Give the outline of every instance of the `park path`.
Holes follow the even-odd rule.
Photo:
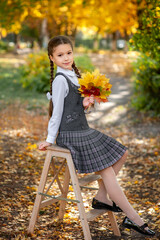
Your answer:
[[[109,52],[105,54],[89,54],[90,57],[95,67],[99,68],[100,72],[104,74],[110,78],[110,82],[112,85],[112,92],[109,98],[109,102],[97,104],[90,114],[88,114],[87,118],[91,126],[101,129],[110,129],[111,127],[115,128],[120,128],[123,133],[124,127],[129,129],[127,131],[131,133],[136,138],[140,137],[141,138],[146,137],[150,138],[159,137],[160,133],[160,122],[156,121],[149,121],[151,120],[149,116],[139,113],[134,110],[131,105],[131,100],[133,96],[132,64],[136,59],[138,55],[134,52],[128,52],[126,55],[122,52]]]
[[[96,54],[91,54],[89,55],[94,65],[99,68],[100,72],[104,74],[110,78],[110,82],[112,85],[112,92],[109,98],[109,102],[105,103],[101,103],[100,105],[97,103],[94,110],[88,116],[88,120],[90,123],[94,123],[94,126],[99,126],[104,127],[109,124],[116,125],[122,123],[125,119],[127,111],[127,107],[130,102],[130,99],[132,91],[132,85],[130,80],[131,70],[131,63],[135,57],[134,54],[130,55],[125,54],[121,52],[121,53]]]

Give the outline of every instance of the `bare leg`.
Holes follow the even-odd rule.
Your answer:
[[[104,203],[111,205],[113,204],[111,200],[108,198],[106,189],[102,180],[100,180],[99,183],[99,189],[95,197],[98,200]],[[117,175],[125,161],[127,157],[128,153],[128,152],[127,150],[118,162],[117,162],[112,166],[115,173]]]
[[[133,208],[128,201],[125,195],[119,185],[117,181],[115,173],[113,167],[109,167],[99,172],[103,180],[103,182],[108,193],[110,198],[120,207],[127,216],[130,219],[139,225],[143,225],[144,223],[143,221],[138,214]]]
[[[99,188],[96,195],[95,194],[95,199],[96,199],[102,202],[112,206],[113,204],[111,200],[109,199],[105,186],[103,182],[103,180],[99,180],[98,182],[99,186]]]
[[[128,150],[126,150],[126,151],[122,157],[121,157],[119,161],[118,161],[112,166],[115,173],[117,175],[122,167],[127,158],[128,154]]]

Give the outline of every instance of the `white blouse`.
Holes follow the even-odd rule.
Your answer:
[[[53,144],[55,141],[58,131],[60,125],[63,112],[64,104],[64,99],[67,95],[69,91],[69,87],[65,77],[61,75],[58,75],[54,80],[52,84],[52,93],[53,111],[52,116],[49,121],[48,126],[48,133],[46,141]],[[60,67],[57,67],[57,73],[60,72],[64,73],[71,81],[74,84],[78,86],[79,86],[78,79],[74,71],[75,70],[67,70]]]

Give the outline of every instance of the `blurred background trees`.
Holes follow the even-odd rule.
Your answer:
[[[41,1],[43,0],[2,0],[0,4],[0,35],[2,39],[10,33],[15,34],[17,38],[13,40],[17,43],[18,34],[23,40],[30,40],[33,45],[33,40],[38,41],[40,47],[45,47],[48,39],[49,38],[55,35],[63,34],[72,37],[73,41],[77,38],[81,36],[81,40],[85,38],[90,38],[96,42],[92,45],[98,47],[100,46],[97,42],[99,38],[104,38],[109,37],[113,39],[112,49],[116,50],[115,40],[118,38],[127,39],[135,32],[139,25],[139,16],[146,6],[146,0],[137,1],[139,0],[101,0],[97,1],[93,0],[55,0],[57,1],[49,0]]]
[[[137,61],[134,65],[135,81],[135,96],[133,102],[134,106],[140,110],[153,110],[156,114],[160,112],[159,94],[160,90],[160,18],[160,4],[159,0],[72,0],[9,0],[1,0],[0,5],[0,53],[14,49],[16,53],[22,53],[28,50],[39,48],[46,48],[49,38],[58,35],[63,34],[72,38],[76,48],[81,48],[97,52],[101,49],[109,49],[113,51],[119,49],[123,49],[126,54],[128,50],[139,51],[139,56]]]

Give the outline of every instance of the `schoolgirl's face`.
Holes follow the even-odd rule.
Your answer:
[[[56,65],[64,69],[72,70],[73,58],[73,52],[72,48],[70,44],[61,44],[59,45],[55,48],[53,50],[53,55],[49,57]]]

